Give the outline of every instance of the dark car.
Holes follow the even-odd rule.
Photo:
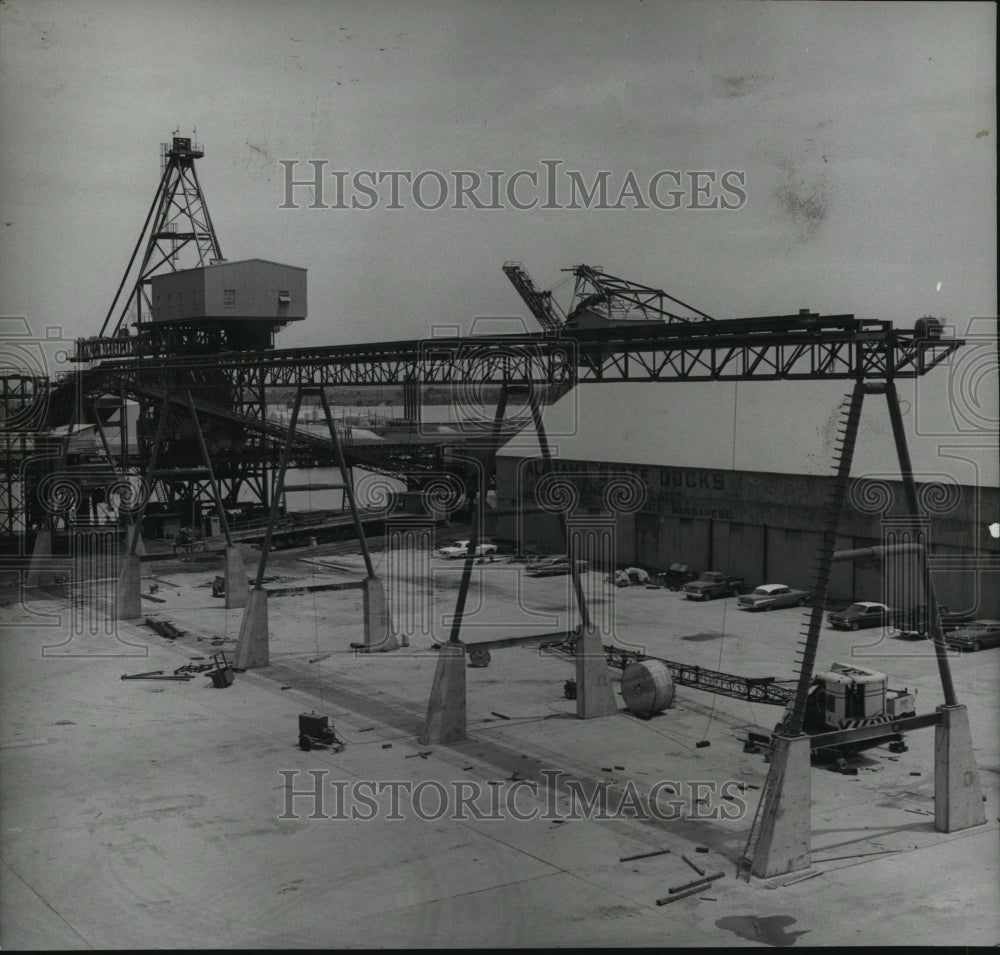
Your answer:
[[[696,580],[684,584],[682,589],[686,598],[694,600],[707,600],[715,598],[739,595],[744,588],[744,579],[725,575],[717,571],[703,571]]]
[[[1000,621],[989,619],[979,619],[974,621],[969,625],[945,634],[945,641],[950,646],[964,650],[977,651],[991,647],[1000,646]]]
[[[927,609],[925,605],[900,611],[894,619],[892,628],[888,631],[888,635],[895,638],[926,639],[931,635]],[[950,612],[948,607],[942,605],[938,607],[941,630],[947,632],[962,628],[972,623],[974,619],[971,614],[959,612]]]
[[[882,603],[862,601],[853,603],[844,610],[828,614],[828,623],[835,628],[855,630],[863,628],[891,625],[896,612]]]
[[[567,556],[553,556],[530,559],[525,566],[525,573],[532,577],[567,574],[571,573],[571,562]],[[589,568],[589,562],[581,559],[576,559],[576,568],[578,573],[588,572]]]

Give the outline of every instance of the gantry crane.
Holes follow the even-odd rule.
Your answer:
[[[490,455],[496,456],[508,389],[542,383],[590,384],[631,381],[841,379],[854,385],[842,408],[840,448],[828,500],[828,518],[817,557],[814,591],[820,602],[809,614],[790,714],[776,740],[775,757],[741,863],[741,871],[765,876],[790,869],[808,857],[808,780],[801,780],[803,753],[808,769],[809,737],[804,731],[822,613],[847,486],[863,396],[886,395],[908,503],[916,515],[916,489],[902,428],[896,379],[919,377],[946,360],[963,342],[942,337],[927,321],[911,330],[893,328],[888,321],[855,319],[853,315],[822,316],[804,309],[797,314],[719,321],[657,289],[617,278],[589,265],[570,269],[577,281],[574,308],[564,317],[547,293],[538,291],[521,265],[509,262],[504,270],[544,330],[539,335],[415,340],[358,345],[144,358],[98,347],[82,360],[106,358],[80,374],[75,384],[78,394],[114,392],[141,396],[164,380],[185,397],[193,419],[207,406],[198,389],[216,393],[223,380],[233,395],[262,395],[266,387],[294,387],[300,400],[303,390],[348,384],[435,383],[458,387],[486,383],[503,385],[490,439]],[[951,786],[957,769],[977,779],[965,711],[955,700],[939,623],[931,623],[945,701],[936,713],[897,720],[900,730],[936,725]],[[205,208],[194,215],[196,226],[179,234],[170,228],[170,212],[159,215],[135,288],[139,289],[151,270],[173,262],[173,253],[185,243],[198,243],[199,255],[220,255]],[[940,827],[949,832],[975,824],[982,812],[977,784],[943,796]],[[475,519],[467,564],[460,587],[449,652],[440,654],[439,668],[459,662],[464,676],[459,633],[479,524]],[[177,186],[193,182],[194,148],[168,154],[163,183],[174,167]],[[843,730],[825,735],[824,746],[856,741],[885,728]],[[549,457],[537,399],[531,409],[547,461]],[[585,628],[588,619],[576,571],[572,574]],[[176,192],[160,195],[160,211],[173,208]],[[160,240],[173,243],[156,258]],[[283,449],[283,467],[291,447],[291,436]],[[160,417],[166,419],[168,404],[165,398]],[[930,591],[931,617],[937,607]],[[121,317],[111,332],[121,331]]]

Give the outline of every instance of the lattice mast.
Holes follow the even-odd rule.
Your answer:
[[[190,138],[175,136],[170,143],[161,143],[161,176],[158,188],[124,275],[101,328],[100,337],[116,336],[127,330],[129,309],[135,305],[135,324],[139,334],[152,314],[148,288],[150,278],[156,274],[188,268],[203,267],[223,258],[221,249],[196,172],[195,160],[204,157],[204,148]],[[142,251],[141,264],[136,264]]]

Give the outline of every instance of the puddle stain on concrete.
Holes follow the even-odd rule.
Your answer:
[[[809,930],[786,932],[787,928],[796,923],[796,918],[781,915],[762,917],[751,915],[747,916],[728,916],[716,920],[715,926],[730,931],[745,939],[777,947],[794,945],[799,936],[806,934]]]
[[[682,640],[698,642],[714,640],[723,638],[723,634],[715,632],[702,632],[694,634],[680,636]]]

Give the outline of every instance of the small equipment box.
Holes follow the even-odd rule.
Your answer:
[[[299,745],[302,750],[308,751],[314,748],[332,747],[338,752],[343,749],[346,744],[337,738],[333,727],[329,726],[329,717],[313,713],[299,714]]]

